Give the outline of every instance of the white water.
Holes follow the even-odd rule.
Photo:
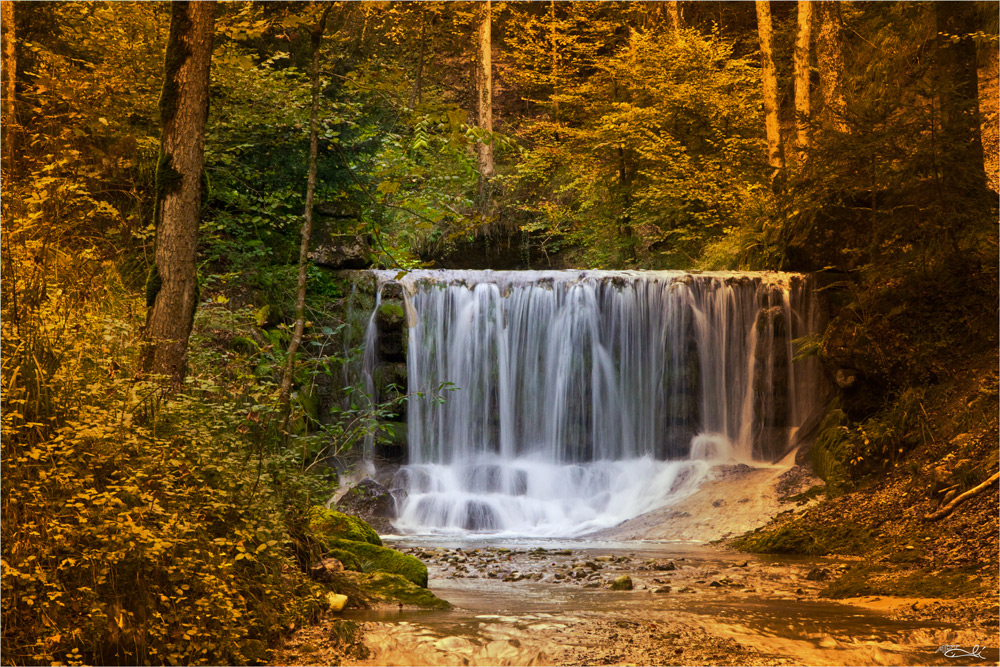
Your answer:
[[[604,528],[691,494],[708,475],[712,461],[773,461],[785,454],[791,436],[807,415],[817,394],[807,372],[791,362],[791,339],[812,331],[816,322],[805,278],[792,274],[566,271],[522,272],[460,271],[415,271],[404,274],[376,272],[380,284],[395,280],[403,284],[410,327],[407,360],[409,392],[413,394],[407,407],[409,464],[399,471],[393,484],[407,493],[396,527],[412,533],[479,531],[506,535],[569,536]]]

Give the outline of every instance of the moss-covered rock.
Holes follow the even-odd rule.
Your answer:
[[[446,601],[439,598],[429,590],[414,583],[402,575],[383,572],[375,572],[363,576],[358,582],[365,592],[371,596],[369,601],[397,603],[428,609],[448,609],[452,606]]]
[[[309,526],[316,537],[328,550],[335,547],[329,542],[333,540],[347,540],[381,546],[382,542],[375,530],[364,521],[359,518],[320,506],[314,506],[310,511]]]
[[[762,553],[793,554],[819,556],[830,554],[861,554],[871,538],[868,530],[854,522],[848,522],[813,525],[800,521],[785,524],[775,529],[746,534],[732,542],[733,547],[749,552]]]
[[[417,558],[388,548],[368,543],[334,538],[325,542],[327,553],[339,559],[346,568],[368,573],[375,572],[382,572],[401,575],[418,586],[427,587],[428,575],[426,566]],[[354,560],[344,557],[344,552],[351,554]]]

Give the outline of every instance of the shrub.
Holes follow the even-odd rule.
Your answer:
[[[267,646],[282,632],[315,616],[324,606],[323,590],[301,572],[312,551],[305,514],[321,487],[315,479],[301,474],[295,456],[279,452],[269,418],[275,412],[265,397],[233,393],[194,371],[184,385],[169,395],[157,382],[137,376],[141,304],[111,288],[102,304],[53,294],[14,326],[3,328],[2,508],[4,662],[248,664],[267,660]]]

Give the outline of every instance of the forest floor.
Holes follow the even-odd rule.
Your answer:
[[[850,493],[827,498],[801,512],[782,512],[755,533],[725,542],[738,547],[768,546],[758,550],[794,552],[813,547],[820,551],[859,558],[852,567],[831,577],[825,596],[841,599],[865,596],[923,597],[980,602],[967,609],[968,619],[997,627],[1000,611],[996,596],[1000,581],[1000,507],[996,483],[954,508],[952,512],[938,519],[930,518],[946,504],[948,488],[956,487],[952,494],[973,488],[997,471],[998,422],[996,353],[954,369],[953,377],[927,396],[927,403],[921,406],[926,422],[925,438],[901,461],[881,474],[871,476]],[[941,616],[938,608],[924,607],[909,614],[914,618],[933,619]]]

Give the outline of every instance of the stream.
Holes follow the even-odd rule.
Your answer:
[[[995,639],[947,622],[903,620],[896,615],[816,597],[825,582],[821,580],[847,564],[839,560],[747,555],[691,543],[552,540],[453,541],[408,538],[386,541],[396,548],[419,556],[428,563],[431,590],[454,605],[450,611],[420,611],[400,609],[346,610],[342,618],[362,623],[365,649],[344,664],[384,665],[675,664],[945,665],[998,663]],[[944,645],[959,645],[972,656],[948,658],[938,649]],[[610,582],[627,574],[634,590],[610,590]],[[310,664],[310,653],[293,651],[284,658],[297,664]],[[935,602],[906,600],[897,604],[921,605]],[[975,644],[992,646],[976,653]]]

